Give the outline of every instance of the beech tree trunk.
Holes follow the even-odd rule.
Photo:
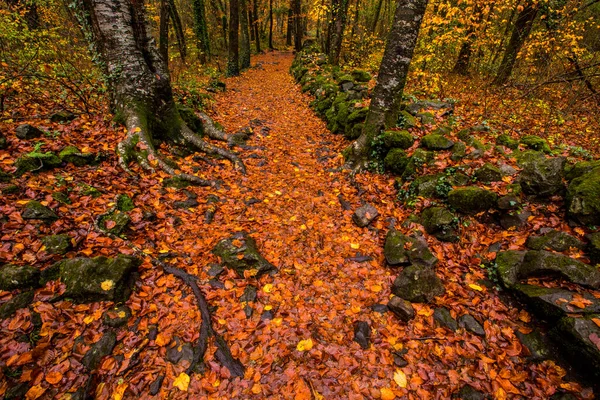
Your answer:
[[[292,43],[292,38],[294,29],[293,18],[293,12],[291,6],[288,12],[287,24],[286,41],[286,45],[291,47]]]
[[[161,0],[160,4],[159,25],[159,51],[164,61],[168,66],[168,43],[169,15],[169,5],[168,0]]]
[[[240,14],[241,44],[240,42],[240,69],[246,69],[250,67],[251,48],[249,24],[248,4],[246,0],[239,0]]]
[[[268,46],[270,50],[274,50],[273,41],[273,25],[274,21],[273,20],[273,0],[269,0],[269,29]]]
[[[371,29],[371,34],[375,34],[380,15],[383,2],[383,0],[379,0],[376,7],[375,13],[372,24]]]
[[[506,83],[511,76],[518,54],[530,33],[533,26],[533,23],[537,15],[539,5],[528,3],[519,13],[516,21],[513,27],[511,37],[506,49],[496,77],[493,82],[494,84],[501,85]]]
[[[210,46],[206,16],[205,5],[204,0],[193,0],[192,5],[194,17],[194,29],[197,41],[198,57],[201,63],[205,64],[210,57]]]
[[[398,3],[382,60],[367,116],[361,136],[350,146],[349,150],[347,166],[356,172],[365,168],[368,162],[373,139],[382,129],[395,126],[398,117],[401,99],[421,24],[428,0],[406,0]]]
[[[472,52],[472,47],[475,40],[475,26],[479,25],[483,17],[483,13],[480,5],[475,2],[473,13],[469,19],[469,26],[466,33],[466,38],[461,46],[457,60],[452,72],[462,75],[468,75],[469,68]]]
[[[330,35],[330,44],[328,56],[329,56],[329,62],[333,65],[338,65],[340,56],[343,39],[343,36],[346,24],[348,10],[349,4],[349,0],[336,0],[332,6],[332,10],[333,18],[331,22],[331,28],[329,29]]]
[[[302,40],[304,31],[302,21],[302,16],[301,18],[302,13],[301,0],[292,0],[293,7],[293,11],[294,17],[293,15],[294,29],[294,47],[296,51],[300,51],[302,46]]]
[[[209,185],[212,183],[193,175],[178,172],[178,167],[164,161],[155,148],[157,142],[162,141],[193,148],[212,154],[217,154],[227,158],[243,171],[244,167],[235,154],[205,142],[199,133],[194,132],[183,122],[174,102],[167,65],[161,56],[154,40],[148,31],[143,4],[137,0],[77,0],[76,15],[84,30],[91,39],[92,50],[98,59],[107,79],[111,106],[116,119],[124,123],[128,132],[126,138],[116,146],[120,164],[126,171],[131,172],[128,165],[133,161],[139,163],[144,169],[153,170],[157,167],[173,175],[199,185]],[[211,137],[226,139],[224,133],[216,130],[209,117],[201,113],[204,124],[204,133]]]
[[[239,24],[239,0],[230,0],[230,7],[229,30],[228,62],[227,67],[227,76],[238,76],[240,71],[239,66],[239,40],[238,36]]]
[[[256,52],[259,53],[261,52],[260,34],[259,29],[258,4],[258,0],[252,0],[253,8],[252,30],[254,33],[255,42],[256,48]],[[272,32],[272,14],[270,14],[270,32]],[[272,0],[271,0],[270,7],[271,12],[272,10]]]
[[[176,36],[179,50],[181,59],[185,61],[187,54],[187,52],[185,36],[183,32],[183,28],[180,17],[175,4],[174,0],[168,0],[170,17]]]

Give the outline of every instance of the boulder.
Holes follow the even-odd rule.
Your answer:
[[[425,209],[421,214],[421,222],[427,233],[431,234],[441,241],[454,242],[458,240],[457,231],[456,232],[457,218],[452,213],[445,208],[435,206]]]
[[[15,131],[17,138],[24,140],[28,140],[38,138],[42,136],[43,132],[39,129],[29,124],[23,124],[18,126]]]
[[[55,168],[62,165],[61,159],[52,152],[32,152],[18,158],[15,162],[14,166],[16,167],[15,176],[19,177],[28,172],[35,172],[43,170]]]
[[[496,142],[499,145],[501,145],[514,150],[518,148],[519,142],[518,140],[514,139],[512,139],[509,135],[505,134],[502,134],[497,137]]]
[[[82,166],[91,164],[95,159],[95,155],[91,153],[82,153],[77,147],[73,146],[67,146],[59,153],[59,157],[63,162],[72,163],[73,165],[81,167]]]
[[[42,220],[47,222],[51,222],[59,218],[57,214],[51,209],[41,204],[40,202],[32,200],[28,202],[25,206],[24,210],[22,211],[21,216],[24,219],[37,219]]]
[[[88,370],[93,371],[99,366],[102,359],[104,357],[111,354],[116,344],[117,340],[116,333],[112,331],[107,331],[102,337],[99,341],[92,345],[92,346],[86,353],[82,359],[81,362]]]
[[[384,248],[384,254],[389,265],[402,265],[413,264],[421,266],[434,266],[439,261],[430,251],[426,241],[421,237],[409,237],[393,229],[387,232]]]
[[[583,249],[585,245],[584,243],[575,237],[562,231],[553,230],[541,236],[529,236],[526,242],[527,247],[533,250],[552,250],[562,252],[572,248]]]
[[[398,121],[399,121],[398,125],[408,129],[411,128],[415,127],[417,125],[416,118],[408,112],[406,110],[402,111],[401,110],[399,117]]]
[[[585,161],[579,162],[573,165],[567,164],[565,165],[564,172],[565,179],[568,181],[572,181],[573,179],[578,178],[590,172],[596,168],[600,168],[600,159],[595,161]]]
[[[394,148],[389,151],[384,159],[384,166],[386,170],[391,172],[397,175],[402,175],[404,172],[410,160],[402,149]]]
[[[12,298],[4,303],[0,307],[0,319],[5,319],[11,317],[17,310],[28,307],[34,300],[35,293],[32,289],[31,291],[23,292],[16,295]]]
[[[133,274],[141,263],[141,259],[121,254],[114,258],[108,258],[103,256],[92,258],[76,258],[63,260],[54,265],[58,266],[60,279],[66,286],[64,297],[73,298],[79,302],[110,301],[120,302],[128,299],[133,282]]]
[[[500,197],[497,202],[497,207],[501,210],[512,210],[517,209],[521,207],[521,200],[518,196],[512,195],[509,195],[511,194]]]
[[[188,342],[184,342],[177,336],[175,336],[167,349],[166,354],[166,359],[173,364],[176,365],[183,361],[184,365],[188,366],[192,364],[194,357],[194,349],[192,345]]]
[[[534,362],[540,362],[552,358],[554,352],[547,338],[540,333],[539,331],[535,330],[527,334],[522,334],[519,330],[515,330],[515,334],[528,352],[527,360]]]
[[[468,214],[475,214],[493,208],[496,204],[497,196],[494,192],[474,186],[469,187],[459,188],[453,190],[448,193],[448,202],[455,210]]]
[[[370,344],[370,339],[371,329],[368,323],[364,321],[356,321],[354,328],[354,341],[358,343],[361,347],[361,348],[365,350],[369,348]]]
[[[545,153],[550,153],[551,151],[550,147],[545,139],[535,135],[526,135],[520,139],[520,143],[526,147],[533,150],[537,151],[541,151]]]
[[[586,292],[579,294],[562,289],[556,288],[548,288],[523,284],[516,284],[513,288],[519,299],[528,306],[530,310],[536,314],[539,318],[550,322],[554,322],[570,313],[591,314],[596,313],[600,313],[600,300]]]
[[[408,322],[409,320],[413,319],[415,314],[414,309],[412,305],[409,301],[403,299],[397,296],[392,296],[387,305],[387,308],[400,320],[404,322]]]
[[[510,210],[507,212],[505,212],[500,215],[500,224],[503,229],[519,228],[523,226],[528,220],[532,213],[528,211]]]
[[[563,177],[563,170],[566,159],[562,157],[549,158],[539,157],[525,163],[519,177],[519,181],[524,193],[541,197],[548,197],[556,194],[560,194],[564,190]]]
[[[465,157],[467,148],[465,144],[462,142],[456,142],[452,148],[451,152],[452,150],[451,160],[456,161],[457,161]]]
[[[245,232],[238,232],[230,237],[219,241],[212,251],[216,255],[220,258],[223,265],[236,271],[239,276],[243,278],[245,270],[257,270],[257,276],[274,271],[277,269],[261,255],[258,250],[254,239]]]
[[[594,169],[590,172],[572,180],[567,189],[566,199],[567,215],[571,218],[580,223],[586,225],[596,225],[600,226],[600,167]]]
[[[445,291],[444,287],[441,281],[437,276],[433,268],[415,265],[411,265],[404,268],[395,280],[392,287],[392,293],[401,298],[410,302],[427,303],[433,301],[436,296],[442,295]]]
[[[71,121],[75,119],[76,115],[73,113],[67,110],[62,110],[55,113],[50,116],[50,120],[51,122],[60,123],[66,123]]]
[[[405,130],[400,131],[385,131],[382,138],[384,143],[387,148],[392,148],[407,149],[411,147],[415,141],[411,133]]]
[[[376,208],[370,204],[366,204],[356,209],[352,217],[353,222],[359,227],[365,227],[369,225],[379,214]]]
[[[424,112],[422,113],[418,113],[417,112],[416,117],[420,119],[422,124],[425,125],[433,125],[435,122],[435,116],[433,113],[429,112]]]
[[[98,227],[103,231],[115,235],[119,235],[125,231],[130,222],[130,217],[126,214],[117,210],[101,215],[98,219]]]
[[[433,315],[434,320],[438,322],[441,326],[446,328],[452,331],[458,330],[458,324],[456,320],[452,317],[449,310],[445,308],[441,307],[435,309]]]
[[[600,264],[600,232],[596,233],[585,235],[589,242],[586,248],[586,252],[591,262],[595,264]]]
[[[433,153],[422,149],[423,148],[417,148],[413,153],[413,154],[408,161],[402,173],[402,180],[406,181],[413,178],[420,170],[422,166],[430,162],[433,158]]]
[[[468,314],[464,314],[458,318],[458,325],[463,328],[470,332],[479,336],[485,336],[485,331],[482,326],[472,315]]]
[[[45,251],[51,254],[58,254],[62,255],[71,250],[73,246],[70,235],[65,234],[59,235],[52,235],[46,236],[41,239],[42,244],[44,245]]]
[[[0,131],[0,150],[5,149],[8,147],[8,142],[6,137]]]
[[[435,151],[442,150],[447,150],[454,146],[454,142],[442,135],[438,134],[430,134],[421,138],[421,145],[426,149]]]
[[[519,280],[518,274],[526,253],[526,251],[518,251],[510,250],[508,251],[498,252],[496,257],[495,262],[499,277],[505,287],[510,288],[514,286]]]
[[[7,264],[0,268],[0,290],[9,291],[26,288],[37,287],[39,286],[40,271],[36,268],[31,266],[22,266]]]
[[[482,167],[478,168],[474,175],[477,179],[479,181],[487,184],[493,182],[501,181],[503,175],[499,168],[489,163],[485,163]]]

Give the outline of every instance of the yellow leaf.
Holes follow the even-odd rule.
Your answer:
[[[94,316],[92,315],[88,315],[88,316],[84,318],[83,322],[86,324],[89,324],[94,321]]]
[[[297,350],[300,351],[307,351],[313,348],[313,343],[311,337],[310,339],[302,340],[297,344]]]
[[[264,308],[265,311],[268,311],[272,309],[273,307],[270,305],[266,305]]]
[[[117,314],[119,318],[124,318],[126,315],[125,311],[119,311],[121,312],[117,312],[119,313]]]
[[[359,249],[360,245],[359,243],[351,243],[350,245],[352,249]]]
[[[126,382],[119,384],[113,394],[113,400],[121,400],[123,399],[123,395],[128,386],[128,383],[124,383]]]
[[[186,373],[182,372],[175,380],[173,384],[174,387],[176,387],[182,391],[187,391],[190,382],[190,378]]]
[[[135,127],[137,128],[134,128],[133,132],[137,132],[135,133],[140,132],[141,132],[141,128],[139,127]]]
[[[397,385],[402,388],[406,388],[407,384],[407,378],[404,372],[403,371],[398,369],[394,374],[393,378]]]
[[[305,224],[302,224],[300,227],[301,230],[306,230],[307,228]]]
[[[381,291],[383,289],[381,285],[374,284],[376,285],[372,285],[370,289],[374,292],[377,293]]]
[[[396,397],[392,390],[389,388],[382,388],[380,391],[382,400],[394,400]]]
[[[277,191],[276,189],[275,194],[280,195],[282,195],[282,191],[281,193],[278,189]]]
[[[481,286],[474,284],[469,284],[468,286],[472,289],[478,291],[483,291],[483,288]]]
[[[114,282],[111,280],[106,280],[101,283],[101,288],[106,291],[111,290],[114,286]]]
[[[265,285],[262,290],[266,293],[270,293],[272,291],[273,285],[271,284],[265,284]]]

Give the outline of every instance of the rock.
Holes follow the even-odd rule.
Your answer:
[[[103,316],[103,320],[104,324],[110,327],[117,328],[124,326],[132,315],[131,309],[125,305],[119,305],[121,306],[114,307],[104,312]]]
[[[522,168],[529,163],[538,161],[546,159],[544,153],[532,150],[526,151],[513,151],[513,155],[516,159],[518,166]]]
[[[0,131],[0,150],[5,149],[8,147],[8,142],[6,137]]]
[[[408,128],[412,128],[416,126],[416,121],[415,117],[405,110],[400,112],[398,125],[408,129]]]
[[[132,211],[135,207],[135,205],[130,197],[126,194],[119,194],[116,198],[116,206],[117,210],[124,212]]]
[[[496,142],[498,144],[506,147],[513,150],[518,148],[519,142],[518,140],[513,139],[509,136],[506,134],[502,134],[497,137]]]
[[[359,227],[365,227],[371,223],[379,214],[376,208],[370,204],[365,204],[357,209],[354,213],[352,217],[353,222]]]
[[[381,314],[385,314],[389,309],[387,305],[377,303],[379,304],[374,304],[370,306],[370,307],[373,312],[377,312]]]
[[[585,235],[589,242],[586,248],[586,252],[591,262],[595,264],[600,264],[600,232],[596,233]]]
[[[243,305],[245,314],[248,319],[252,314],[253,310],[250,304],[247,303],[252,303],[256,301],[257,295],[257,288],[252,285],[247,285],[244,291],[239,300]]]
[[[383,141],[386,147],[392,149],[392,148],[407,149],[411,147],[414,143],[414,139],[411,133],[405,130],[400,131],[385,131],[383,134]]]
[[[467,384],[466,383],[459,391],[454,397],[454,398],[462,400],[486,400],[490,397],[481,392],[477,390],[473,387]]]
[[[24,292],[16,295],[11,299],[7,301],[0,306],[0,319],[5,319],[11,317],[17,310],[28,307],[32,303],[34,299],[35,294],[33,290],[31,291]]]
[[[514,228],[518,228],[524,225],[528,220],[528,219],[532,214],[528,211],[523,211],[519,212],[518,210],[514,210],[504,213],[500,217],[500,224],[502,228],[507,229]]]
[[[370,344],[370,339],[371,329],[368,323],[364,321],[356,321],[354,329],[354,341],[358,343],[364,350],[368,349]]]
[[[99,366],[101,361],[103,357],[111,354],[116,344],[116,334],[112,331],[107,331],[98,342],[95,343],[86,353],[82,359],[81,362],[88,370],[93,371]]]
[[[580,177],[590,172],[596,168],[600,167],[600,159],[595,161],[585,161],[579,162],[573,165],[566,164],[564,170],[564,176],[567,181],[571,181],[576,178]]]
[[[389,265],[405,265],[410,263],[422,266],[434,266],[439,261],[431,252],[428,247],[427,242],[421,237],[417,238],[407,236],[398,231],[392,229],[387,233],[384,248],[384,254]]]
[[[107,258],[102,256],[93,258],[76,258],[64,260],[57,263],[59,270],[59,277],[66,286],[64,297],[69,297],[81,302],[106,301],[113,301],[117,302],[124,301],[128,298],[133,282],[133,273],[141,263],[141,259],[121,254],[114,258]]]
[[[411,302],[424,303],[429,303],[437,296],[442,295],[445,291],[444,287],[441,281],[437,276],[433,268],[414,265],[411,265],[404,268],[395,280],[392,287],[392,293],[402,298]]]
[[[98,219],[98,227],[103,231],[117,236],[124,232],[128,226],[130,222],[130,217],[126,214],[122,212],[116,210],[109,213],[101,215]]]
[[[426,232],[434,236],[441,241],[454,242],[458,240],[457,232],[456,230],[457,218],[449,211],[445,208],[441,207],[429,207],[421,212],[421,220],[422,224],[425,228]]]
[[[58,202],[64,204],[70,204],[72,203],[68,195],[69,194],[67,194],[63,192],[53,192],[52,194],[52,198]]]
[[[2,194],[7,195],[16,194],[20,192],[21,190],[18,185],[14,184],[10,184],[2,188]]]
[[[404,170],[402,173],[402,179],[405,181],[411,179],[418,173],[422,166],[433,160],[433,153],[422,149],[423,148],[419,148],[414,151],[412,156],[409,158],[408,162],[405,166]]]
[[[76,115],[75,114],[71,112],[66,110],[62,110],[51,115],[50,120],[51,122],[60,123],[66,123],[71,121],[75,119]]]
[[[188,209],[198,207],[199,203],[196,198],[188,198],[187,200],[181,201],[175,201],[173,204],[175,208],[177,208]]]
[[[478,181],[485,183],[489,183],[494,182],[501,181],[503,175],[499,168],[489,163],[486,163],[475,172],[474,174]]]
[[[17,138],[24,140],[28,140],[41,137],[44,134],[41,130],[29,124],[24,124],[17,127],[15,131]]]
[[[497,203],[497,207],[501,210],[512,210],[517,209],[521,207],[521,199],[518,197],[514,195],[507,195],[498,199]]]
[[[571,218],[580,223],[586,225],[596,225],[600,226],[600,167],[594,169],[590,172],[572,180],[567,189],[566,199],[567,215]]]
[[[518,298],[524,303],[540,318],[550,322],[554,322],[570,313],[576,313],[587,314],[600,313],[600,300],[586,292],[576,296],[576,294],[567,290],[556,288],[548,288],[523,284],[516,284],[513,289],[517,294]],[[575,302],[576,305],[571,303],[579,298],[579,302]],[[581,301],[582,297],[585,300]]]
[[[70,235],[65,234],[59,235],[51,235],[43,237],[41,241],[45,248],[45,251],[51,254],[58,254],[62,255],[71,250],[73,246]]]
[[[154,382],[151,383],[149,389],[151,395],[154,396],[158,394],[162,386],[165,376],[163,375],[159,375]]]
[[[269,272],[276,271],[276,268],[259,253],[254,240],[245,232],[237,232],[229,238],[219,241],[212,251],[216,255],[220,258],[223,265],[234,270],[241,277],[245,276],[243,271],[257,269],[257,277]]]
[[[430,134],[421,138],[421,145],[427,149],[435,151],[440,150],[445,150],[449,149],[454,146],[454,142],[444,136],[437,134]]]
[[[485,336],[485,331],[481,325],[474,317],[469,314],[464,314],[458,318],[458,325],[463,328],[472,333],[481,336]]]
[[[420,119],[422,124],[425,125],[433,125],[435,122],[435,117],[433,113],[429,112],[425,112],[423,113],[418,113],[417,112],[416,117]]]
[[[566,159],[562,157],[548,158],[537,158],[529,162],[525,163],[519,177],[519,181],[524,193],[541,197],[548,197],[555,194],[559,194],[564,190],[563,177],[563,169]]]
[[[356,69],[358,70],[353,70],[351,73],[353,79],[358,82],[368,82],[371,80],[371,76],[367,71]]]
[[[387,308],[394,313],[395,316],[400,320],[404,322],[408,322],[409,320],[413,319],[415,314],[414,309],[411,303],[401,298],[393,295],[387,305]]]
[[[391,172],[397,175],[402,175],[406,168],[410,160],[402,149],[394,148],[389,151],[384,159],[384,166],[386,170]]]
[[[218,264],[211,264],[209,269],[208,271],[208,275],[211,277],[216,277],[220,275],[220,274],[224,272],[224,268],[222,265]]]
[[[524,334],[517,330],[516,329],[515,334],[529,353],[528,360],[534,362],[538,362],[550,359],[553,354],[552,350],[548,341],[539,331],[535,330],[528,334]]]
[[[452,150],[451,160],[456,161],[457,161],[465,157],[467,148],[465,144],[462,142],[456,142],[452,148],[451,152]]]
[[[526,251],[518,251],[510,250],[508,251],[498,252],[495,261],[499,277],[505,287],[510,288],[514,286],[518,281],[518,277],[519,269],[525,257]]]
[[[562,231],[553,230],[541,236],[529,236],[526,242],[527,247],[533,250],[554,250],[560,252],[566,251],[570,248],[584,249],[585,244],[577,238]]]
[[[95,159],[95,155],[91,153],[82,153],[77,147],[73,146],[66,146],[59,154],[59,158],[63,161],[74,165],[80,167],[91,164]]]
[[[507,164],[501,164],[499,167],[499,169],[502,175],[507,176],[512,176],[516,174],[517,172],[517,170],[513,167]]]
[[[44,221],[51,222],[59,218],[55,212],[49,208],[41,204],[40,202],[32,200],[27,203],[21,215],[22,219],[39,219]]]
[[[19,400],[26,399],[26,395],[30,388],[29,382],[21,382],[23,383],[18,383],[11,387],[7,388],[4,394],[4,400]]]
[[[15,176],[19,177],[28,172],[36,172],[47,169],[51,169],[62,165],[62,162],[58,156],[51,152],[47,152],[43,153],[39,152],[33,152],[19,157],[15,162],[15,168],[16,166]]]
[[[400,368],[402,368],[408,366],[408,363],[403,356],[403,354],[398,354],[400,353],[397,352],[393,353],[394,361],[394,365]]]
[[[36,268],[31,266],[20,266],[8,264],[0,268],[0,290],[11,291],[17,289],[21,289],[35,287],[39,286],[40,271]]]
[[[458,330],[458,326],[457,322],[451,315],[448,309],[444,308],[435,308],[433,315],[434,320],[438,322],[442,326],[452,331]]]
[[[459,188],[453,190],[448,193],[448,202],[455,210],[468,214],[475,214],[489,209],[494,207],[497,200],[497,196],[494,192],[474,186],[469,187]]]
[[[172,341],[167,349],[166,354],[166,359],[173,364],[176,365],[183,361],[187,363],[186,365],[190,365],[193,361],[194,355],[194,350],[191,344],[186,342],[182,344],[182,340],[178,336],[174,336]]]
[[[419,197],[432,198],[436,197],[443,198],[447,196],[447,193],[440,193],[442,188],[446,188],[447,187],[451,189],[451,186],[447,179],[446,175],[440,174],[432,174],[428,175],[423,175],[418,177],[410,184],[409,191],[410,198],[414,196]]]
[[[541,151],[545,153],[550,153],[551,150],[546,140],[538,136],[534,135],[527,135],[521,138],[520,143],[530,149],[537,151]]]

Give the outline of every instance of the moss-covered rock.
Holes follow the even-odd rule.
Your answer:
[[[66,234],[59,235],[51,235],[43,237],[41,241],[45,248],[45,251],[51,254],[64,254],[72,249],[72,241],[70,236]]]
[[[400,265],[414,264],[415,265],[431,267],[437,264],[438,260],[431,252],[425,240],[421,237],[407,236],[392,228],[386,235],[384,247],[384,255],[388,264],[393,266]]]
[[[475,214],[493,208],[496,204],[497,196],[494,192],[474,186],[469,187],[459,188],[453,190],[448,193],[448,203],[455,209],[460,212],[468,214]]]
[[[116,328],[120,327],[126,324],[129,319],[132,315],[131,309],[125,305],[120,305],[107,310],[103,315],[103,320],[104,324],[111,327]]]
[[[347,129],[344,134],[344,137],[349,140],[354,140],[358,139],[361,135],[364,127],[364,124],[361,123],[353,125],[351,129]]]
[[[452,148],[451,151],[452,151],[451,160],[454,161],[458,161],[466,156],[466,152],[467,148],[465,144],[462,142],[456,142]]]
[[[454,144],[454,142],[444,136],[437,134],[430,134],[421,138],[421,145],[427,149],[436,151],[441,150],[446,150],[451,148]]]
[[[435,117],[433,113],[429,112],[425,112],[423,113],[419,113],[415,116],[420,119],[422,124],[425,125],[433,125],[435,122]]]
[[[582,262],[559,253],[554,253],[546,251],[541,251],[533,250],[526,253],[522,265],[518,268],[517,279],[524,279],[531,276],[550,275],[558,275],[574,283],[593,288],[600,289],[600,270],[596,267],[582,263]]]
[[[43,131],[29,124],[22,124],[15,129],[16,137],[23,140],[29,140],[43,136]]]
[[[486,163],[481,167],[476,170],[475,175],[478,181],[485,183],[489,183],[494,182],[501,181],[503,175],[499,168],[494,165],[490,163]]]
[[[83,153],[75,146],[66,146],[59,154],[59,158],[64,162],[71,163],[74,165],[79,167],[93,163],[95,159],[95,155],[91,153]]]
[[[596,233],[585,235],[589,242],[586,248],[586,252],[591,262],[595,264],[600,264],[600,232]]]
[[[402,127],[407,129],[415,127],[417,124],[416,118],[408,112],[405,110],[400,112],[398,126]]]
[[[404,171],[409,162],[409,159],[406,154],[402,149],[391,149],[386,156],[384,160],[384,165],[387,171],[389,171],[397,175],[401,175]]]
[[[16,295],[11,299],[6,302],[0,306],[0,319],[5,319],[11,317],[17,310],[28,307],[32,303],[34,299],[35,292],[33,290],[31,291],[24,292]]]
[[[122,212],[116,210],[106,214],[101,215],[98,219],[98,227],[103,231],[115,235],[119,235],[125,231],[130,222],[130,217],[126,214]]]
[[[441,241],[453,242],[458,240],[457,231],[456,232],[457,219],[450,211],[442,207],[437,207],[430,207],[424,210],[421,215],[421,221],[427,233],[431,234]]]
[[[52,122],[59,123],[66,123],[71,121],[75,119],[76,115],[70,111],[66,110],[62,110],[52,114],[50,117],[50,121]]]
[[[70,204],[72,203],[68,195],[69,194],[67,194],[63,192],[53,192],[52,194],[52,198],[60,203],[65,204]]]
[[[534,135],[527,135],[522,137],[520,141],[521,144],[528,148],[536,151],[540,151],[546,153],[550,153],[551,149],[546,140],[538,136]]]
[[[9,264],[0,268],[0,290],[11,291],[16,289],[20,289],[32,287],[37,287],[39,282],[40,272],[37,268],[30,266],[20,266]]]
[[[406,181],[412,179],[421,170],[422,166],[433,160],[433,153],[422,149],[418,147],[410,158],[402,174],[402,179]]]
[[[518,140],[514,139],[513,139],[508,135],[506,134],[502,134],[497,137],[496,142],[499,145],[501,145],[513,150],[518,148],[519,142]]]
[[[59,270],[59,279],[67,286],[63,296],[82,302],[99,301],[110,301],[121,302],[126,300],[129,296],[133,282],[133,274],[142,261],[135,257],[124,255],[119,255],[114,258],[101,257],[89,258],[76,258],[64,260],[57,263]]]
[[[584,243],[575,237],[564,232],[555,230],[553,230],[541,236],[529,236],[526,242],[526,246],[533,250],[552,250],[562,252],[572,248],[583,249]]]
[[[16,171],[15,172],[15,176],[19,177],[28,172],[37,172],[42,170],[55,168],[62,165],[62,160],[58,156],[51,152],[32,152],[18,158],[15,162]]]
[[[433,301],[436,296],[441,296],[445,291],[444,287],[441,281],[437,276],[433,268],[411,265],[404,268],[395,280],[392,287],[392,293],[401,298],[410,302],[427,303]]]
[[[553,350],[548,339],[537,330],[535,330],[527,334],[523,334],[517,329],[515,333],[517,337],[529,352],[527,359],[533,362],[538,362],[552,358],[553,354]]]
[[[428,175],[423,175],[418,177],[410,184],[409,191],[410,197],[423,197],[427,198],[442,197],[438,192],[438,183],[446,176],[443,174],[430,174]]]
[[[439,126],[431,132],[431,134],[444,136],[448,135],[452,132],[452,128],[449,126]]]
[[[562,157],[551,158],[537,157],[525,163],[519,177],[519,181],[524,193],[541,197],[547,197],[564,192],[563,175],[563,170],[566,159]]]
[[[582,224],[600,226],[600,167],[594,169],[586,174],[572,180],[567,189],[566,198],[567,215],[571,218]]]
[[[15,184],[11,184],[4,186],[1,190],[2,194],[6,195],[10,195],[19,193],[21,190],[19,186]]]
[[[564,173],[565,178],[567,181],[571,181],[576,178],[580,177],[590,172],[596,168],[600,168],[600,159],[595,161],[585,161],[579,162],[573,165],[569,164],[565,164]]]
[[[519,269],[523,262],[526,252],[527,251],[507,251],[499,252],[496,257],[495,262],[499,277],[505,287],[512,288],[518,281]]]
[[[257,270],[257,276],[277,270],[275,267],[260,254],[257,248],[255,240],[245,232],[237,232],[232,237],[220,240],[211,252],[220,258],[223,265],[234,270],[240,277],[244,277],[244,271],[249,270]]]
[[[402,149],[407,149],[411,147],[415,141],[411,133],[405,130],[400,131],[385,131],[383,134],[383,140],[386,147],[391,149],[395,148]]]
[[[552,323],[572,312],[576,312],[582,314],[587,314],[600,313],[600,300],[586,292],[579,294],[558,288],[551,288],[522,284],[516,284],[513,288],[519,299],[539,318]],[[582,303],[583,307],[574,307],[571,302],[582,297],[586,300]]]
[[[21,216],[24,219],[37,219],[42,220],[46,222],[51,222],[59,218],[57,214],[53,210],[48,207],[43,205],[37,201],[33,200],[28,202],[25,206],[24,210],[22,211]]]
[[[353,79],[357,82],[369,82],[372,78],[370,74],[366,71],[358,69],[351,71],[351,75]]]
[[[117,210],[124,212],[132,211],[135,207],[135,205],[130,197],[126,194],[119,194],[116,198],[116,204]]]

